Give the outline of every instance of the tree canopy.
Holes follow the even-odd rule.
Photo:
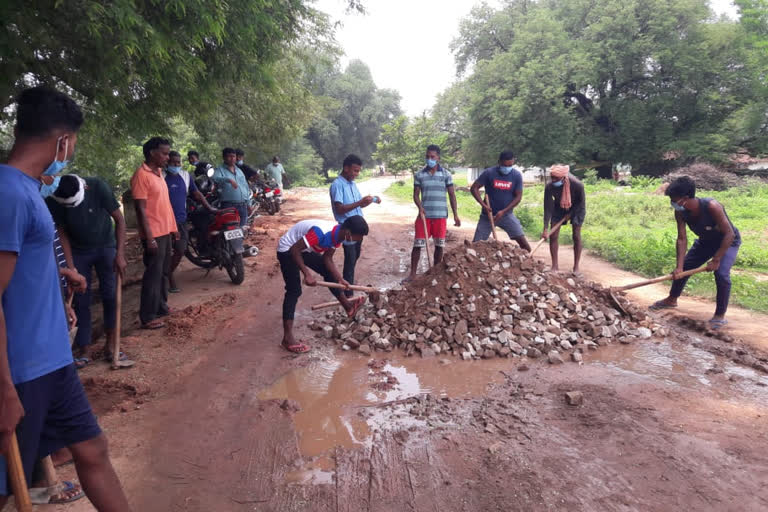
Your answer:
[[[742,146],[765,151],[768,104],[765,60],[757,56],[765,39],[765,0],[739,0],[742,20],[716,19],[703,0],[507,0],[498,11],[486,5],[477,6],[462,23],[454,47],[458,71],[467,75],[461,86],[465,92],[456,105],[466,105],[455,117],[467,116],[462,144],[466,158],[475,163],[487,162],[502,148],[512,146],[526,163],[547,164],[559,161],[619,160],[640,163],[657,161],[670,152],[688,157],[720,158]]]

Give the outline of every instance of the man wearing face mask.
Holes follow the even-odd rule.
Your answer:
[[[186,224],[187,218],[187,197],[191,197],[201,204],[210,212],[217,211],[207,201],[196,185],[189,173],[181,168],[181,154],[173,150],[169,154],[169,162],[163,174],[166,182],[179,236],[172,244],[172,254],[167,275],[170,293],[177,293],[181,291],[176,284],[173,273],[180,263],[188,243],[188,232]]]
[[[42,185],[40,189],[40,193],[43,198],[49,197],[58,187],[61,179],[60,174],[55,176],[42,176],[41,181]]]
[[[530,251],[531,249],[525,236],[520,222],[513,213],[514,208],[520,203],[523,193],[523,180],[521,172],[514,168],[515,157],[513,151],[503,151],[499,157],[498,165],[486,169],[472,185],[470,191],[477,202],[483,207],[474,236],[473,241],[487,240],[491,233],[491,225],[489,215],[493,216],[495,226],[504,230],[511,240],[515,240],[523,249]],[[489,204],[485,203],[480,195],[480,187],[483,187]]]
[[[94,177],[82,178],[73,174],[69,174],[62,177],[59,187],[46,201],[64,246],[70,246],[75,267],[80,274],[86,277],[87,284],[85,293],[75,295],[73,302],[79,325],[75,343],[79,352],[76,362],[79,369],[89,363],[93,352],[91,324],[91,278],[94,268],[97,274],[103,309],[103,320],[106,337],[103,354],[110,362],[115,340],[116,310],[116,275],[124,276],[126,265],[124,254],[126,234],[124,217],[111,189],[104,181]]]
[[[550,252],[552,264],[550,269],[555,272],[559,271],[559,263],[558,259],[560,227],[550,232],[551,225],[555,225],[567,215],[570,216],[562,225],[570,223],[572,227],[574,262],[573,271],[574,275],[580,275],[579,266],[582,250],[581,228],[585,219],[586,211],[585,189],[583,183],[574,176],[570,175],[568,165],[553,165],[550,169],[550,182],[545,186],[544,195],[544,229],[540,238],[549,239]]]
[[[676,246],[677,264],[673,272],[675,276],[687,270],[695,269],[707,262],[707,270],[714,272],[716,287],[716,308],[713,316],[709,321],[709,327],[716,331],[728,323],[725,317],[729,301],[731,287],[730,270],[737,256],[741,242],[740,233],[730,220],[723,206],[713,198],[696,198],[696,184],[691,178],[684,176],[673,181],[664,192],[670,199],[676,221],[678,234]],[[653,304],[649,309],[656,310],[676,308],[678,299],[687,283],[688,277],[674,280],[668,297]],[[688,251],[686,225],[698,237]]]
[[[239,148],[235,150],[236,158],[236,166],[242,171],[246,178],[246,180],[250,182],[256,178],[258,178],[258,172],[244,162],[244,157],[245,155],[243,150]]]
[[[252,193],[244,174],[236,165],[237,158],[235,150],[231,148],[224,148],[222,152],[223,164],[217,168],[212,179],[216,184],[222,208],[235,208],[238,212],[240,219],[240,227],[243,228],[247,225],[248,209],[248,202]]]
[[[58,175],[66,166],[74,151],[83,117],[78,105],[67,96],[52,89],[38,87],[22,92],[17,99],[15,141],[6,165],[0,165],[0,291],[3,300],[0,315],[0,454],[8,454],[13,432],[16,433],[26,478],[29,483],[35,461],[64,447],[70,448],[83,490],[99,512],[126,512],[130,508],[108,456],[107,442],[97,423],[75,369],[70,348],[67,321],[59,287],[58,270],[53,249],[54,223],[39,190],[41,175]],[[6,504],[8,494],[5,459],[0,456],[0,510]]]

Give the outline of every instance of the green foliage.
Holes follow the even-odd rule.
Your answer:
[[[307,137],[316,151],[322,158],[324,171],[340,167],[346,155],[352,153],[357,154],[366,164],[373,164],[372,156],[383,125],[391,121],[400,114],[399,95],[395,91],[377,88],[373,80],[369,69],[362,61],[351,61],[343,73],[336,69],[336,63],[329,63],[328,68],[312,85],[313,93],[321,97],[322,114],[311,124]]]
[[[582,180],[586,185],[596,185],[598,182],[598,172],[594,169],[588,169],[584,172],[584,176]]]
[[[409,171],[414,172],[424,167],[426,147],[431,144],[437,144],[441,149],[441,165],[448,167],[455,164],[456,160],[454,156],[456,152],[455,147],[451,145],[451,140],[448,134],[440,129],[432,118],[423,115],[410,120],[405,116],[399,116],[390,123],[383,126],[381,135],[378,142],[374,158],[386,163],[388,168],[395,171]]]
[[[460,105],[467,105],[467,125],[463,127],[465,159],[477,163],[491,161],[500,149],[513,144],[521,161],[544,165],[560,161],[616,160],[639,164],[661,160],[663,153],[674,150],[687,157],[705,157],[710,160],[720,159],[743,144],[753,149],[764,147],[768,129],[765,52],[765,0],[739,0],[743,20],[714,19],[705,0],[508,0],[497,11],[485,5],[475,8],[461,24],[459,37],[453,43],[459,73],[471,69]]]
[[[662,183],[661,179],[649,176],[637,175],[631,177],[631,186],[633,190],[642,190],[653,191],[657,189]]]
[[[618,187],[602,179],[597,185],[587,187],[587,216],[582,235],[585,247],[622,268],[650,277],[669,273],[675,265],[676,227],[673,214],[666,196],[651,194],[655,184],[648,181],[645,189]],[[700,191],[700,197],[713,197],[724,205],[729,216],[739,230],[743,241],[733,271],[732,303],[758,311],[768,312],[768,282],[764,279],[768,270],[768,232],[765,227],[764,212],[768,211],[768,184],[754,183],[743,187],[720,192]],[[538,237],[543,227],[542,185],[526,186],[522,202],[515,211],[529,237]],[[685,291],[694,295],[714,298],[715,286],[711,274],[694,275]],[[474,223],[480,212],[480,207],[466,190],[457,189],[460,217]],[[412,202],[412,181],[394,183],[386,192],[389,196],[403,202]],[[570,228],[561,231],[561,244],[572,244]],[[457,188],[466,183],[462,177],[456,177]],[[689,232],[689,244],[694,236]]]

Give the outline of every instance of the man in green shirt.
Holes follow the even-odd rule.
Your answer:
[[[267,165],[265,169],[267,176],[272,178],[278,183],[278,188],[283,189],[283,176],[285,173],[283,166],[281,165],[280,160],[278,156],[274,156],[271,163]]]
[[[125,240],[125,222],[117,201],[108,185],[97,177],[82,178],[73,174],[63,175],[56,191],[45,200],[51,213],[63,245],[71,247],[75,268],[86,278],[87,284],[85,293],[75,295],[73,303],[79,326],[75,342],[79,353],[76,362],[79,369],[85,366],[93,355],[90,304],[92,271],[96,270],[103,307],[104,327],[106,338],[104,354],[110,361],[115,339],[116,313],[116,272],[123,277],[126,265],[124,254]]]

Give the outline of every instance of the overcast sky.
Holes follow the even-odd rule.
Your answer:
[[[396,89],[402,97],[401,106],[408,115],[415,116],[434,105],[435,96],[455,80],[455,63],[449,45],[457,33],[459,22],[479,0],[363,0],[368,14],[345,14],[346,0],[317,0],[316,8],[331,15],[332,19],[343,23],[337,30],[336,38],[346,54],[343,63],[351,59],[360,59],[368,65],[378,87]],[[717,13],[727,13],[735,18],[736,10],[731,0],[709,0],[713,8]],[[498,3],[490,0],[491,6]]]

